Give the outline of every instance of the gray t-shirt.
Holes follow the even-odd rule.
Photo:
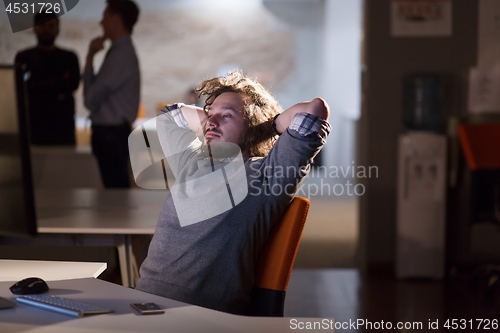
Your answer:
[[[181,207],[182,213],[177,211],[179,195],[174,193],[168,197],[160,214],[156,230],[149,248],[148,255],[140,270],[141,276],[136,289],[192,304],[232,313],[243,314],[250,301],[251,292],[254,282],[255,265],[272,227],[292,200],[303,178],[308,173],[310,164],[323,145],[330,129],[329,123],[308,114],[307,121],[320,124],[314,132],[304,130],[304,117],[296,117],[289,128],[279,138],[270,153],[264,158],[241,159],[238,164],[239,157],[216,159],[207,159],[206,150],[199,147],[189,150],[193,145],[176,143],[176,147],[181,147],[173,159],[168,157],[170,153],[165,154],[175,174],[180,176],[187,183],[191,180],[199,180],[223,171],[232,206],[218,214],[194,223],[183,223],[178,215],[187,215]],[[174,137],[189,136],[188,142],[196,142],[196,135],[181,131],[190,131],[183,128],[171,128],[173,116],[167,113],[163,121],[157,120],[158,135],[162,136],[160,127],[179,131]],[[225,205],[225,195],[202,194],[199,201],[220,202],[219,207]],[[200,204],[201,210],[195,202],[190,209],[202,215],[208,206],[206,202]],[[207,184],[197,183],[195,190],[204,193]],[[241,170],[247,180],[241,184]],[[181,186],[187,194],[189,186]],[[180,153],[185,148],[188,153]]]

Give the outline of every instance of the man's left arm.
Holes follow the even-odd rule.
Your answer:
[[[331,127],[327,120],[329,116],[329,108],[326,102],[319,97],[311,101],[299,103],[286,110],[275,118],[275,129],[282,134],[269,154],[263,159],[256,162],[258,166],[252,168],[256,172],[254,178],[264,174],[264,185],[281,194],[271,196],[283,204],[290,201],[299,187],[302,180],[308,173],[314,158],[325,143]],[[258,186],[256,182],[252,179],[254,185]]]
[[[96,76],[94,73],[93,62],[95,54],[103,50],[104,48],[104,43],[105,39],[102,37],[98,37],[93,39],[89,45],[84,70],[83,76],[84,92],[83,91],[84,99],[84,105],[91,111],[96,109],[99,104],[96,102],[103,97],[99,95],[99,92],[106,92],[98,86],[97,88],[94,84],[96,80]]]
[[[73,52],[69,52],[65,55],[66,57],[65,62],[66,66],[65,70],[62,75],[58,81],[57,89],[59,93],[59,102],[65,99],[72,94],[78,88],[80,81],[80,73],[79,62],[77,56]]]
[[[311,101],[307,102],[302,102],[294,105],[280,114],[275,121],[275,125],[276,129],[279,133],[283,133],[291,124],[296,114],[303,113],[311,114],[327,122],[330,114],[329,105],[321,98],[316,98]]]
[[[69,66],[68,70],[65,74],[65,78],[68,86],[68,88],[71,92],[71,93],[78,89],[78,88],[80,81],[80,67],[77,55],[74,53],[70,53],[69,58],[70,56]]]

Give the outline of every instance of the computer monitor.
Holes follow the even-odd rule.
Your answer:
[[[27,109],[26,74],[21,66],[5,65],[0,65],[0,113],[0,235],[14,237],[32,237],[36,235],[37,231],[32,178],[28,134]]]

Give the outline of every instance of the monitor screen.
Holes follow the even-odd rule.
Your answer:
[[[0,236],[23,237],[35,236],[37,232],[32,179],[27,124],[27,99],[25,83],[25,74],[21,66],[0,65],[0,113]]]

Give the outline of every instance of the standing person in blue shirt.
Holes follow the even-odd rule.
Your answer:
[[[38,42],[36,47],[20,52],[16,55],[15,63],[25,65],[29,74],[27,83],[29,103],[30,140],[32,144],[41,145],[75,145],[75,123],[74,119],[75,107],[73,92],[78,88],[80,79],[80,71],[78,59],[75,53],[55,46],[55,41],[59,33],[59,20],[56,14],[52,13],[41,12],[36,14],[34,20],[34,29]]]
[[[131,38],[132,31],[139,15],[139,9],[133,1],[127,0],[108,0],[108,4],[104,12],[101,23],[104,33],[102,37],[98,37],[91,41],[88,51],[84,75],[84,104],[90,111],[90,118],[92,122],[92,148],[98,162],[103,182],[106,188],[130,188],[128,168],[128,136],[131,131],[131,126],[137,116],[140,98],[140,77],[139,64]],[[112,44],[98,73],[94,75],[93,62],[94,55],[103,49],[103,42],[109,38]]]

